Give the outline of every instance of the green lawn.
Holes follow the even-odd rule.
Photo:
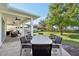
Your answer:
[[[61,37],[60,33],[56,32],[41,32],[45,34],[43,35],[49,36],[50,34],[54,34],[63,38],[62,43],[64,44],[68,44],[74,46],[79,47],[79,33],[64,33]],[[37,33],[33,33],[37,35],[39,34]]]

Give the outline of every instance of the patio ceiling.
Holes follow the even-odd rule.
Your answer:
[[[30,20],[30,18],[17,16],[12,15],[4,14],[4,20],[6,24],[6,25],[10,25],[17,26],[25,22],[29,22]]]
[[[29,22],[31,19],[32,17],[33,20],[39,18],[39,16],[26,12],[15,8],[13,7],[8,6],[4,7],[0,7],[0,13],[3,14],[5,19],[7,19],[7,22],[6,20],[7,25],[19,25],[25,22]],[[18,19],[20,20],[16,20],[16,18]],[[0,4],[3,5],[5,4]]]

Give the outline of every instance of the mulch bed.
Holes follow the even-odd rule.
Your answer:
[[[79,56],[79,47],[71,46],[72,45],[63,44],[63,48],[72,56]]]

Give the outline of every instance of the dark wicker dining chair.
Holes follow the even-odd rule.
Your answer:
[[[22,55],[22,50],[25,48],[31,48],[31,44],[29,40],[28,42],[25,37],[21,37],[20,39],[21,45],[20,56]],[[26,52],[27,52],[27,51],[26,50]]]
[[[38,33],[39,35],[43,35],[43,33]]]
[[[55,36],[57,35],[51,34],[49,36],[50,39],[55,39]]]
[[[62,55],[62,43],[61,45],[62,41],[62,38],[57,36],[56,35],[55,40],[52,45],[52,48],[58,48],[60,52],[60,55]],[[55,51],[54,50],[54,52],[55,52]]]
[[[25,37],[27,41],[31,41],[32,40],[32,36],[30,35],[26,35]]]
[[[57,35],[51,34],[50,33],[49,37],[52,41],[53,43],[55,40],[55,36]]]

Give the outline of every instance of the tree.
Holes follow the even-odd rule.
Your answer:
[[[46,28],[46,24],[44,20],[41,20],[39,23],[39,24],[38,28],[42,31],[44,31]]]
[[[49,14],[47,18],[48,18],[50,25],[50,26],[53,25],[54,27],[54,25],[58,26],[62,36],[63,33],[63,28],[67,26],[79,26],[79,17],[78,19],[79,11],[79,5],[78,4],[74,4],[70,3],[65,4],[57,3],[59,4],[53,3],[55,4],[50,4],[49,7]]]

